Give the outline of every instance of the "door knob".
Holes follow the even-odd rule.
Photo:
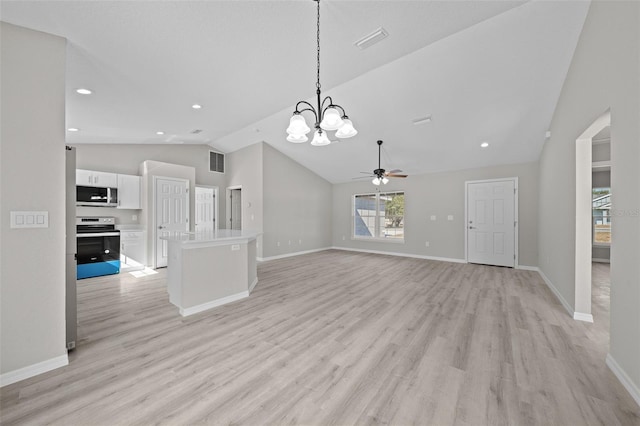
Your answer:
[[[161,225],[157,227],[159,228],[157,229],[164,229],[165,227]]]
[[[470,226],[469,225],[469,229],[476,229],[476,227]]]

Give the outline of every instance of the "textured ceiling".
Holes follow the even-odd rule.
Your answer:
[[[348,181],[360,171],[373,169],[377,161],[376,139],[384,139],[383,168],[399,168],[411,174],[530,161],[538,158],[589,5],[588,1],[321,1],[322,92],[344,107],[360,133],[355,137],[324,147],[287,143],[285,129],[296,101],[313,98],[315,87],[315,3],[308,0],[290,1],[45,1],[1,1],[1,20],[68,38],[67,126],[81,129],[68,135],[68,143],[207,143],[226,153],[263,140],[332,182]],[[382,25],[390,36],[367,50],[360,50],[352,43]],[[434,117],[432,123],[414,126],[412,120],[430,114]],[[79,87],[89,87],[95,93],[85,97],[74,92]],[[190,108],[193,102],[203,104],[201,111]],[[480,149],[481,141],[489,141],[489,148]]]

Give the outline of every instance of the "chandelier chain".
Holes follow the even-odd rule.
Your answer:
[[[316,85],[317,89],[321,89],[320,78],[320,0],[316,0],[317,4],[317,81]]]

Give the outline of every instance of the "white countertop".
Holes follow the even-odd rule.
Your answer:
[[[160,236],[161,239],[171,242],[180,242],[185,245],[203,243],[230,243],[243,241],[246,242],[256,239],[259,233],[254,231],[221,229],[213,232],[195,233],[189,233],[185,232],[173,233],[167,236]]]
[[[118,230],[129,231],[144,231],[144,227],[142,225],[138,224],[116,224],[114,228]]]

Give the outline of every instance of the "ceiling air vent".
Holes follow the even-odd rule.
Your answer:
[[[212,172],[224,173],[225,159],[224,154],[212,151],[209,151],[209,170]]]
[[[204,130],[200,129],[197,129],[193,130],[189,133],[194,134],[198,134],[202,132]]]
[[[380,27],[371,33],[365,36],[359,40],[355,42],[355,45],[362,50],[363,50],[379,42],[388,36],[388,32],[384,28]]]

